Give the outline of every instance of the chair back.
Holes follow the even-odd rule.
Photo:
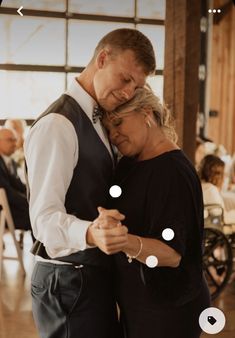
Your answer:
[[[4,188],[0,188],[0,281],[1,279],[2,267],[3,259],[16,259],[19,261],[21,268],[22,274],[25,275],[25,271],[23,262],[22,253],[19,244],[16,239],[15,232],[15,227],[14,223],[10,209],[6,193]],[[7,225],[10,232],[12,236],[14,244],[16,249],[17,255],[17,257],[7,257],[3,256],[3,238],[6,226]]]
[[[0,205],[4,214],[5,219],[9,228],[12,228],[10,229],[15,230],[15,227],[8,202],[7,196],[4,188],[0,188]]]

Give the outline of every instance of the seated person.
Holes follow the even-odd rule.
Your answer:
[[[7,119],[4,125],[4,129],[5,128],[12,130],[16,137],[16,147],[15,152],[10,156],[13,158],[17,165],[17,171],[18,175],[23,183],[25,183],[24,166],[24,159],[25,159],[24,155],[24,151],[23,147],[24,143],[24,136],[26,125],[26,124],[25,120],[17,119]]]
[[[203,195],[204,204],[219,204],[223,208],[224,212],[224,222],[227,224],[235,224],[235,210],[226,211],[223,198],[221,194],[221,189],[223,185],[224,175],[225,163],[218,157],[214,155],[206,155],[202,160],[199,167],[199,175],[201,180]]]
[[[11,130],[15,133],[16,137],[16,149],[12,156],[12,157],[17,163],[20,167],[24,162],[24,153],[23,149],[24,139],[24,133],[26,125],[26,124],[25,120],[17,119],[10,119],[6,120],[4,127]]]
[[[26,196],[26,188],[17,175],[16,167],[17,167],[15,162],[10,156],[14,153],[16,146],[16,139],[15,134],[10,130],[3,127],[0,131],[0,188],[4,188],[6,192],[10,209],[16,229],[31,230],[31,226],[29,216],[29,208]]]

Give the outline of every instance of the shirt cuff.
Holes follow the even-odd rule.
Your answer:
[[[67,246],[65,243],[63,248],[59,247],[55,248],[45,247],[47,253],[50,258],[55,259],[58,257],[68,256],[69,255],[76,252],[95,247],[96,246],[89,246],[86,242],[86,236],[87,230],[91,223],[91,221],[87,221],[75,219],[77,220],[71,224],[68,230],[67,235]],[[64,248],[67,247],[67,249]]]
[[[90,221],[80,220],[79,218],[79,224],[76,222],[72,223],[69,229],[68,234],[69,240],[71,244],[71,247],[76,248],[80,251],[80,250],[84,250],[89,248],[93,248],[96,246],[91,246],[87,244],[86,239],[86,234],[88,229],[92,222]]]

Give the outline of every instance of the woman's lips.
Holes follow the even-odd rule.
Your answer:
[[[122,144],[128,140],[123,140],[117,143],[116,144],[117,147],[121,145]]]

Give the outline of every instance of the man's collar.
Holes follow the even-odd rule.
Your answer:
[[[94,108],[97,104],[96,102],[84,89],[74,77],[68,89],[65,93],[66,94],[70,96],[74,99],[75,99],[82,109],[87,115],[90,119],[92,122],[92,116]]]

